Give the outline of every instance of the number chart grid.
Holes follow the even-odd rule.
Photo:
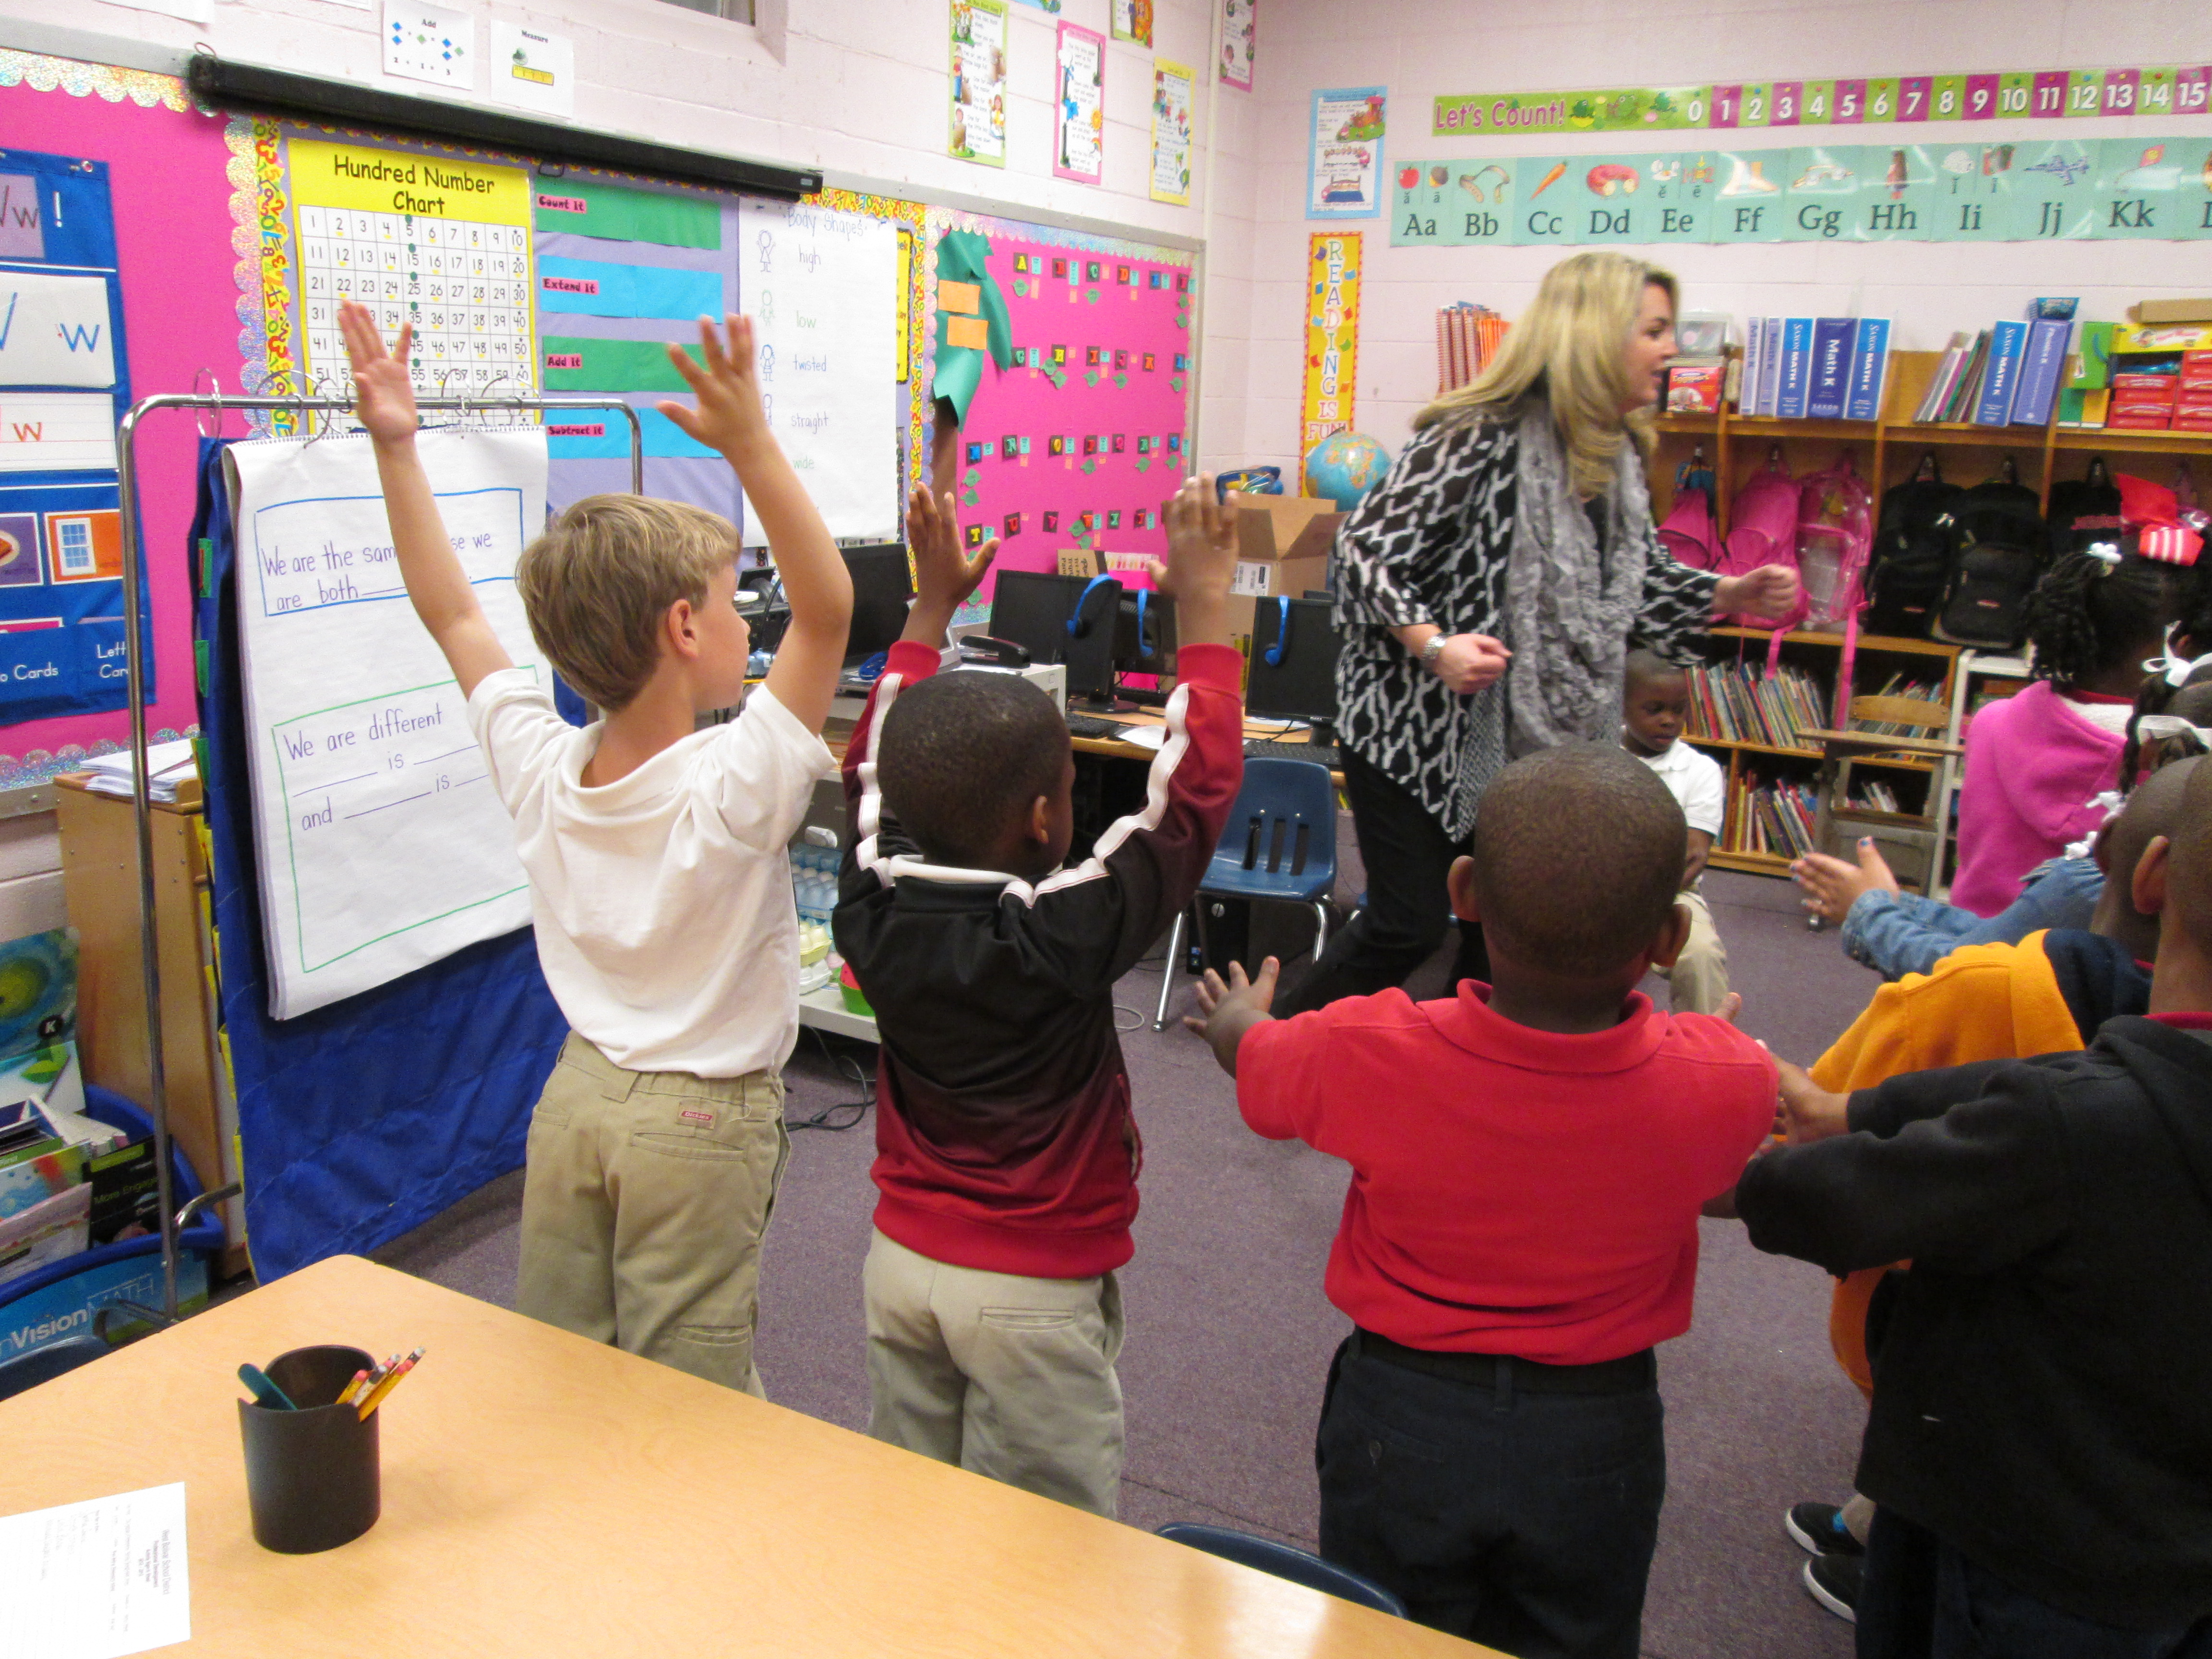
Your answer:
[[[372,307],[387,341],[395,340],[403,325],[413,325],[410,374],[419,392],[528,393],[536,391],[530,232],[519,225],[301,204],[296,210],[305,368],[312,382],[344,382],[348,362],[337,321],[338,304],[349,298]]]

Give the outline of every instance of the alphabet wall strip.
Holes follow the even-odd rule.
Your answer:
[[[1393,171],[1389,237],[1394,246],[1642,245],[1831,241],[2045,241],[2059,240],[2212,240],[2212,136],[2182,138],[2035,139],[2002,143],[1961,142],[1464,158],[1399,163]]]

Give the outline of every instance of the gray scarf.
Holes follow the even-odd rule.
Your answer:
[[[1572,740],[1612,741],[1620,726],[1627,637],[1641,611],[1650,546],[1650,502],[1639,453],[1632,443],[1623,442],[1608,503],[1607,544],[1601,553],[1586,506],[1575,494],[1560,437],[1546,402],[1530,399],[1518,422],[1516,508],[1507,574],[1505,610],[1512,657],[1508,680],[1510,714],[1510,752],[1516,757]]]

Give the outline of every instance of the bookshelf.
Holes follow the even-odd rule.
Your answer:
[[[1844,721],[1851,698],[1914,688],[1943,710],[1954,708],[1960,647],[1928,640],[1860,635],[1850,686],[1838,686],[1844,638],[1838,633],[1795,630],[1784,634],[1779,667],[1784,685],[1808,688],[1796,695],[1768,690],[1763,718],[1738,696],[1728,709],[1716,708],[1711,689],[1723,675],[1763,684],[1771,635],[1768,630],[1718,624],[1709,630],[1705,672],[1692,677],[1692,729],[1683,739],[1712,756],[1727,769],[1729,810],[1721,837],[1709,858],[1714,867],[1771,876],[1785,875],[1791,855],[1760,848],[1764,805],[1788,804],[1772,793],[1763,802],[1755,792],[1798,791],[1806,840],[1816,807],[1811,798],[1822,758],[1818,744],[1775,742],[1774,737]],[[1859,812],[1854,817],[1893,817],[1898,829],[1946,828],[1950,804],[1948,763],[1901,755],[1855,759],[1850,777],[1855,787],[1878,786],[1907,810],[1887,815]],[[1753,722],[1761,729],[1756,737],[1743,734]]]

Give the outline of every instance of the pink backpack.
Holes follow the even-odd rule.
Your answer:
[[[1717,569],[1723,556],[1708,490],[1696,487],[1678,487],[1668,514],[1656,532],[1662,548],[1680,564],[1699,570]]]
[[[1712,568],[1723,577],[1740,576],[1766,564],[1796,565],[1801,509],[1799,484],[1790,476],[1778,446],[1771,451],[1766,464],[1741,489],[1733,506],[1723,561]],[[1780,630],[1800,624],[1803,613],[1802,605],[1797,614],[1780,623],[1746,614],[1733,615],[1726,620],[1747,627]]]
[[[1808,625],[1820,629],[1855,629],[1856,620],[1866,600],[1864,588],[1873,534],[1873,502],[1869,484],[1856,475],[1848,450],[1830,468],[1808,476],[1802,482],[1799,499],[1796,550],[1798,566],[1805,588]]]

